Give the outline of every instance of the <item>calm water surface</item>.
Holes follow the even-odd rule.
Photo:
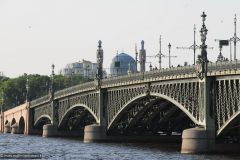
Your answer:
[[[0,153],[28,153],[37,152],[42,154],[42,159],[51,159],[56,160],[67,159],[65,160],[73,159],[86,160],[90,159],[95,160],[95,159],[102,160],[100,159],[115,160],[121,159],[132,160],[158,160],[156,159],[166,160],[170,159],[175,160],[200,160],[204,159],[213,160],[223,160],[240,159],[240,155],[186,155],[180,154],[178,146],[174,145],[151,144],[127,143],[84,143],[80,140],[76,139],[52,138],[43,138],[39,136],[30,136],[18,135],[4,134],[0,134]]]

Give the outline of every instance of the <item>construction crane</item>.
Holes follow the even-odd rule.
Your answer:
[[[193,45],[192,45],[189,47],[175,47],[178,49],[188,49],[193,50],[194,56],[194,64],[195,66],[196,58],[196,51],[197,49],[201,49],[201,47],[197,45],[196,44],[196,40],[195,42],[196,36],[196,26],[194,23],[194,30],[193,28],[194,34],[194,38]],[[208,47],[208,49],[213,49],[213,47]]]
[[[231,43],[232,41],[234,44],[234,60],[238,59],[236,57],[236,43],[240,41],[240,40],[237,36],[236,31],[236,24],[237,20],[236,15],[235,13],[234,24],[234,35],[231,39],[230,37],[229,43],[230,41],[230,60],[232,60],[232,56]]]
[[[159,53],[155,55],[151,56],[147,56],[145,57],[156,58],[158,57],[159,61],[159,69],[163,68],[162,67],[161,64],[162,66],[162,58],[167,58],[168,56],[170,60],[171,57],[175,58],[178,56],[169,56],[171,55],[167,56],[163,54],[162,55],[161,46],[161,34],[160,36],[159,41],[159,45],[160,49],[159,47]]]

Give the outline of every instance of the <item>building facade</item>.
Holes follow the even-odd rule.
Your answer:
[[[97,64],[83,59],[82,61],[71,63],[67,64],[64,68],[59,71],[59,74],[66,76],[70,76],[75,74],[83,76],[85,78],[87,78],[91,79],[95,78],[95,77],[97,73]]]

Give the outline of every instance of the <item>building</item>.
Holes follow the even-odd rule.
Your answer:
[[[83,59],[82,61],[71,63],[67,64],[65,68],[61,69],[59,72],[60,74],[66,76],[70,76],[74,74],[77,74],[83,76],[85,78],[87,78],[92,79],[96,77],[97,71],[97,63],[93,63],[89,61]]]
[[[139,58],[140,68],[140,72],[145,72],[145,68],[146,58],[146,50],[144,48],[144,42],[142,39],[141,44],[141,48],[139,52]]]
[[[114,76],[127,75],[129,71],[133,73],[137,72],[136,71],[136,63],[134,59],[129,55],[125,53],[119,53],[121,54],[117,54],[112,60],[112,62],[110,66],[110,72],[111,76]]]

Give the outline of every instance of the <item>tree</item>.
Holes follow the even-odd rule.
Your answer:
[[[4,79],[0,79],[0,95],[2,98],[2,93],[4,93],[4,105],[5,110],[16,106],[22,104],[26,101],[26,95],[27,91],[26,89],[27,77],[28,79],[29,84],[28,98],[30,101],[48,94],[50,85],[51,85],[51,77],[44,75],[40,75],[36,74],[32,75],[28,75],[24,74],[25,75],[19,76],[20,77],[10,79],[6,77]],[[69,77],[68,77],[61,75],[55,75],[54,78],[54,84],[53,86],[55,91],[56,91],[69,87],[73,85],[77,85],[85,82],[90,80],[88,80],[83,78],[82,76],[78,75],[73,75]]]

